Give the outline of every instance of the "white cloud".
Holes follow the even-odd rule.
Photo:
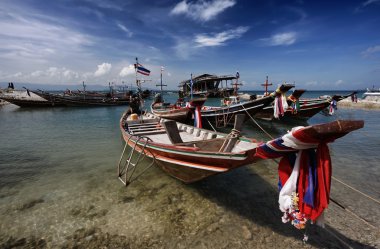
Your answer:
[[[344,81],[340,79],[339,81],[338,79],[335,83],[335,85],[338,85],[336,86],[343,84],[344,82]]]
[[[62,74],[65,78],[70,79],[78,79],[79,77],[79,73],[73,71],[66,69],[68,70],[64,70]]]
[[[122,24],[118,23],[117,22],[117,26],[122,30],[129,36],[127,37],[131,37],[133,36],[133,32],[132,32],[126,27]]]
[[[39,77],[45,75],[45,73],[43,71],[39,70],[32,72],[31,75],[33,77]]]
[[[192,55],[197,52],[197,49],[194,44],[190,39],[186,39],[178,38],[177,41],[177,43],[174,48],[176,54],[179,58],[183,59],[187,59]]]
[[[319,84],[318,81],[308,81],[310,82],[306,82],[305,85],[310,86],[317,86]]]
[[[368,0],[362,4],[364,7],[369,5],[373,3],[379,2],[380,0]]]
[[[60,68],[54,67],[49,67],[48,69],[44,70],[37,70],[27,75],[23,75],[19,72],[20,76],[19,78],[23,77],[28,80],[28,77],[41,79],[44,78],[48,79],[50,81],[59,81],[64,79],[67,80],[78,79],[79,77],[79,73],[71,70],[64,67]]]
[[[270,38],[267,38],[261,39],[266,45],[271,46],[286,46],[291,45],[295,43],[297,39],[297,35],[296,32],[288,32],[284,33],[280,33],[272,35]]]
[[[360,54],[362,54],[362,56],[367,57],[371,56],[372,54],[380,52],[380,45],[375,45],[377,46],[373,46],[368,48]]]
[[[380,1],[380,0],[368,0],[364,2],[359,6],[355,9],[356,14],[357,12],[361,12],[362,10],[363,9],[369,5],[376,4],[378,4]]]
[[[109,63],[102,63],[102,64],[97,66],[98,68],[96,72],[95,71],[94,76],[98,77],[101,76],[105,75],[105,74],[109,73],[112,67],[113,66]]]
[[[196,35],[195,42],[197,43],[197,47],[218,46],[223,45],[226,41],[237,38],[241,37],[244,33],[248,31],[249,27],[237,27],[239,28],[229,30],[219,33],[212,35],[206,35],[202,34]]]
[[[179,15],[184,14],[189,17],[195,20],[206,21],[214,19],[215,17],[226,9],[235,5],[237,1],[233,0],[219,0],[205,1],[203,0],[191,2],[188,3],[187,0],[183,0],[176,5],[170,12],[173,15]]]
[[[133,75],[135,72],[135,70],[134,65],[130,65],[127,67],[122,68],[122,69],[119,74],[120,77],[125,77],[129,75]]]

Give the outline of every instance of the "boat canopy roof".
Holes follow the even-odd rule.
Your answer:
[[[192,78],[193,82],[193,84],[206,82],[209,81],[214,81],[231,80],[236,79],[236,76],[232,75],[222,75],[220,76],[208,74],[202,74]],[[190,85],[191,78],[187,80],[185,80],[179,83],[179,87],[181,87],[185,85]]]

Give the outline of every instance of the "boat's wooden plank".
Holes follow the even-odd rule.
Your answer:
[[[136,136],[147,135],[162,134],[166,133],[166,131],[164,130],[156,130],[152,131],[148,131],[140,132],[135,132],[131,135],[138,135]]]
[[[132,124],[128,124],[129,127],[138,127],[151,126],[155,126],[159,125],[159,122],[156,122],[152,123],[140,123]]]
[[[127,126],[131,129],[140,129],[155,128],[164,128],[160,125],[152,125],[150,126],[135,126],[133,127]]]
[[[133,129],[129,129],[131,133],[132,132],[134,133],[137,132],[147,131],[156,130],[166,130],[162,127],[152,127],[148,128],[141,128]]]

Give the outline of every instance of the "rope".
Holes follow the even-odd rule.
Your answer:
[[[330,200],[335,204],[355,217],[359,219],[365,223],[367,225],[373,228],[374,229],[376,229],[376,227],[365,220],[350,210],[346,208],[341,204],[332,198],[330,196]]]
[[[332,180],[333,179],[344,185],[349,188],[355,191],[371,200],[379,204],[380,204],[380,201],[375,199],[372,197],[360,191],[338,179],[332,176]]]
[[[250,114],[242,104],[240,102],[240,104],[244,110],[254,123],[267,135],[272,139],[274,139],[269,133],[265,131],[265,129],[261,127],[258,123]]]
[[[207,121],[211,127],[214,131],[215,133],[216,131],[214,127],[213,127],[210,121],[206,118]]]

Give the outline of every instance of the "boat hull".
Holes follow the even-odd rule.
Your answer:
[[[185,108],[175,109],[175,108],[159,110],[159,109],[152,108],[151,110],[153,114],[159,117],[167,119],[174,120],[180,122],[188,122],[190,119],[191,121],[192,113],[191,109],[187,108]]]
[[[234,123],[235,115],[240,114],[245,114],[245,120],[249,119],[249,116],[253,116],[257,113],[261,112],[265,107],[272,103],[273,97],[270,96],[262,98],[256,100],[252,100],[232,105],[223,107],[204,107],[201,113],[202,118],[208,121],[214,121],[217,126],[229,124]]]
[[[55,106],[55,103],[53,102],[41,100],[35,100],[19,99],[9,98],[3,97],[2,99],[12,104],[16,105],[20,107],[48,107]]]
[[[306,121],[318,113],[326,108],[330,105],[330,101],[326,100],[322,100],[318,101],[315,101],[307,103],[308,102],[302,103],[300,103],[300,109],[296,112],[295,112],[290,108],[289,108],[285,111],[284,116],[282,116],[277,119],[274,118],[274,111],[273,106],[268,106],[264,108],[259,112],[255,114],[255,118],[257,118],[270,121],[275,120],[287,121],[296,120]]]
[[[123,138],[127,146],[131,148],[133,152],[142,153],[153,160],[154,164],[173,177],[187,183],[195,182],[216,174],[227,172],[238,167],[244,166],[262,160],[272,158],[277,158],[298,151],[298,148],[289,147],[282,145],[282,137],[269,141],[270,146],[265,143],[258,143],[254,140],[230,134],[219,133],[193,127],[172,121],[162,120],[158,118],[149,121],[146,117],[139,120],[133,119],[127,121],[127,116],[125,113],[120,120],[120,127]],[[305,127],[296,130],[298,139],[302,138],[312,144],[311,148],[317,146],[319,142],[325,143],[343,136],[352,131],[363,127],[364,121],[335,121],[330,123]],[[176,129],[172,126],[166,125],[170,123],[174,125],[184,133],[183,137],[193,135],[190,140],[185,142],[171,143],[164,142],[165,136],[169,136]],[[152,126],[158,128],[162,122],[166,128],[166,132],[157,130],[153,131],[149,128],[148,133],[136,135],[137,129],[135,128],[139,126],[147,128]],[[119,169],[119,177],[123,175],[126,177],[128,172]],[[225,149],[231,141],[234,149]],[[204,135],[199,135],[205,132],[209,133]],[[199,140],[192,140],[197,136]],[[155,137],[158,133],[160,137]],[[125,183],[128,184],[127,178]]]
[[[173,177],[186,183],[190,183],[198,181],[210,176],[221,173],[226,172],[235,168],[243,166],[260,159],[255,157],[256,152],[256,148],[249,150],[244,153],[237,154],[225,153],[222,155],[211,151],[204,153],[196,151],[195,148],[182,146],[182,148],[175,146],[164,144],[155,144],[147,143],[145,147],[145,141],[138,141],[139,137],[128,134],[123,128],[122,133],[124,139],[130,148],[134,148],[139,152],[144,151],[147,156],[155,160],[157,166]]]

